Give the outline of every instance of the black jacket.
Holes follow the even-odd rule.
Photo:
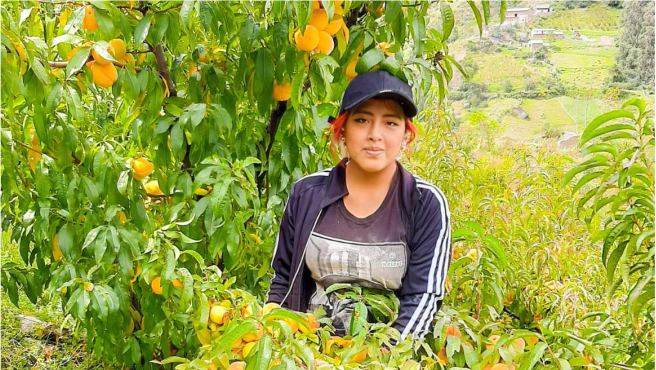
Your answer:
[[[399,289],[395,293],[400,301],[399,315],[393,326],[401,332],[402,339],[409,335],[421,339],[428,331],[445,294],[444,285],[451,257],[450,218],[447,200],[439,188],[412,174],[397,162],[398,168],[401,172],[402,218],[405,225],[409,251],[406,274]],[[304,261],[306,244],[323,209],[348,194],[345,177],[345,158],[335,167],[309,175],[297,181],[292,188],[284,212],[275,246],[271,265],[275,271],[266,301],[278,303],[282,306],[300,312],[306,312],[310,298],[316,289],[315,283]]]

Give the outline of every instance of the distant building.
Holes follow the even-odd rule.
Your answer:
[[[552,13],[552,9],[551,9],[549,4],[539,4],[541,5],[537,5],[536,8],[535,15],[537,16],[541,16],[548,15]]]
[[[506,10],[505,19],[504,24],[525,24],[529,22],[532,18],[534,13],[532,8],[511,8]]]
[[[550,43],[546,43],[542,40],[530,40],[529,42],[528,40],[527,47],[531,50],[529,51],[533,52],[537,50],[541,47],[550,47]]]
[[[541,39],[546,38],[548,34],[552,34],[556,39],[560,39],[564,38],[564,33],[556,30],[552,28],[547,28],[549,29],[532,29],[531,32],[531,38],[534,39]]]

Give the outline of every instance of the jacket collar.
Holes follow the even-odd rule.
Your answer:
[[[321,209],[349,194],[346,184],[346,158],[343,158],[331,171],[326,186],[324,198],[321,205]],[[397,161],[396,163],[402,177],[401,186],[403,209],[409,217],[412,213],[413,206],[419,194],[414,176]]]

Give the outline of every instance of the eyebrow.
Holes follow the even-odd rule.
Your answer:
[[[371,112],[366,110],[357,110],[353,113],[356,114],[367,114],[372,116],[375,115]],[[402,119],[402,117],[395,113],[391,114],[384,114],[383,117],[390,117],[395,118]]]

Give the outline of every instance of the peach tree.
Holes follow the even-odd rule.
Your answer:
[[[454,71],[463,69],[449,56],[447,41],[455,23],[450,3],[357,1],[247,2],[162,1],[26,2],[4,3],[0,8],[2,20],[2,223],[22,256],[23,264],[7,263],[2,266],[3,288],[16,306],[20,290],[32,301],[61,299],[63,312],[72,317],[77,330],[86,330],[87,348],[101,356],[133,368],[149,368],[168,356],[190,357],[213,340],[210,310],[222,302],[245,315],[257,303],[239,287],[261,299],[268,286],[269,264],[277,222],[292,182],[331,163],[329,142],[325,133],[328,115],[335,115],[342,92],[355,75],[380,68],[410,82],[422,109],[434,85],[442,104]],[[470,3],[480,29],[490,18],[490,2]],[[440,29],[427,29],[429,9],[442,19]],[[286,312],[284,319],[301,320]],[[257,332],[256,327],[248,325],[246,332]]]

